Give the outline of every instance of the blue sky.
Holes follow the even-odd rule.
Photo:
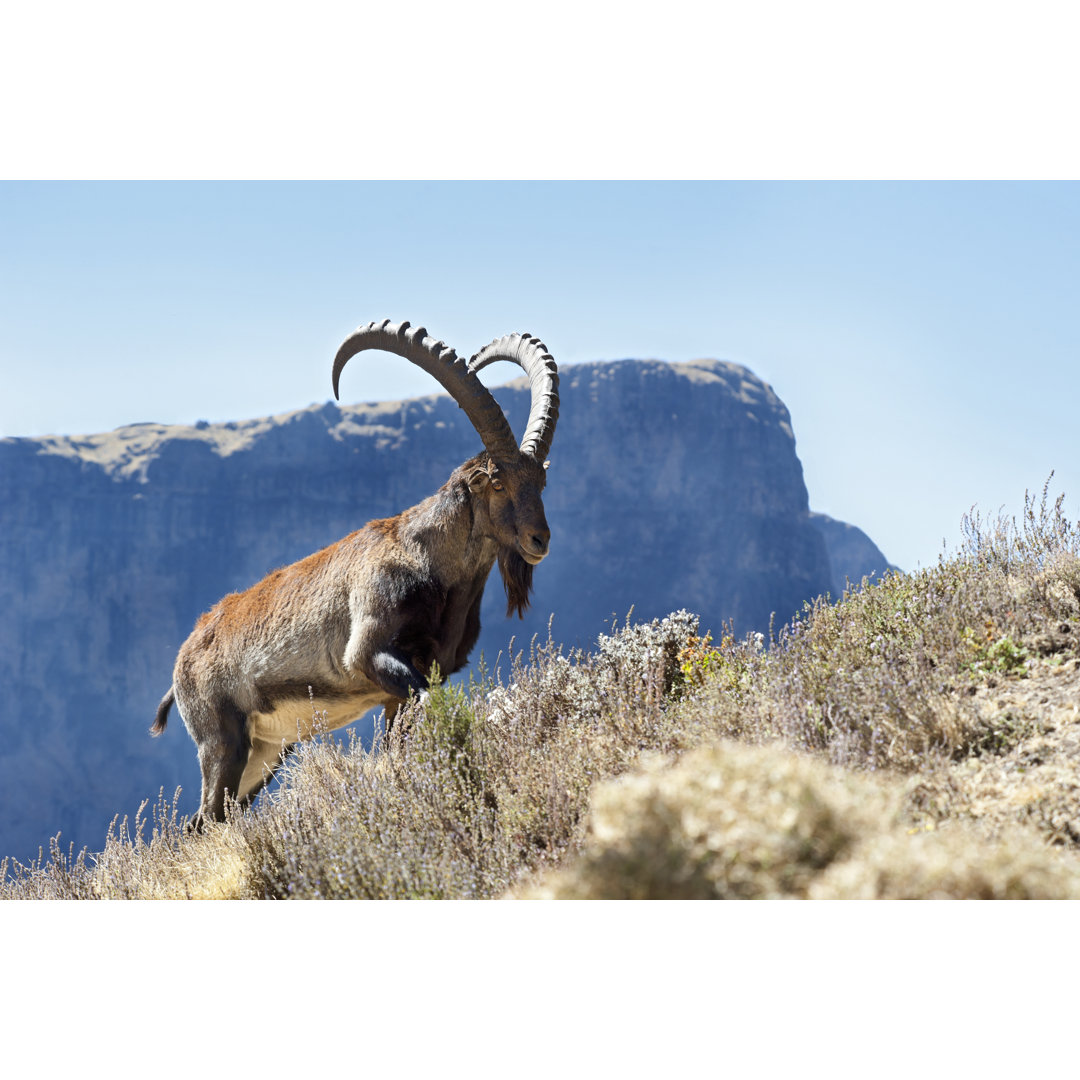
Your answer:
[[[1080,497],[1077,426],[1080,265],[1080,184],[1065,182],[424,182],[238,183],[0,183],[0,363],[0,435],[84,434],[138,421],[226,420],[281,412],[330,399],[329,362],[341,338],[370,317],[409,318],[465,353],[512,329],[538,333],[561,363],[634,357],[673,360],[714,357],[742,362],[771,384],[791,411],[812,507],[861,526],[903,568],[930,564],[959,538],[959,517],[969,506],[1012,511],[1056,469],[1052,491],[1065,491],[1067,513]],[[394,357],[373,357],[344,378],[344,400],[375,400],[432,392],[425,375]]]

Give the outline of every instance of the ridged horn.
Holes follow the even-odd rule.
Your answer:
[[[332,376],[335,399],[339,398],[339,381],[342,370],[349,359],[360,351],[372,349],[391,352],[406,358],[433,376],[466,413],[491,456],[504,461],[517,451],[516,439],[500,407],[488,390],[451,347],[429,335],[424,327],[412,328],[407,320],[394,325],[387,319],[359,327],[342,343],[335,357]]]
[[[497,339],[482,349],[469,360],[468,369],[473,375],[491,363],[504,360],[518,364],[531,380],[531,406],[528,424],[520,445],[520,451],[541,462],[545,461],[549,453],[559,412],[558,377],[557,365],[541,340],[526,333],[513,333]]]

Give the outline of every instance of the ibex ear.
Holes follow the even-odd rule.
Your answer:
[[[550,460],[545,460],[543,463],[543,467],[545,470],[549,469],[550,465]]]

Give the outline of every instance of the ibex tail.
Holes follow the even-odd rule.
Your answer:
[[[150,733],[155,736],[159,735],[165,731],[167,724],[167,717],[169,712],[175,701],[174,689],[170,686],[168,691],[163,698],[156,711],[154,723],[150,729]]]

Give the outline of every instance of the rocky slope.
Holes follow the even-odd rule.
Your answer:
[[[481,447],[464,414],[445,396],[342,408],[330,403],[267,419],[190,427],[137,424],[103,435],[0,440],[0,683],[6,691],[0,713],[0,853],[27,859],[59,829],[66,842],[98,848],[114,813],[133,813],[142,798],[183,785],[185,809],[195,808],[199,785],[193,745],[175,717],[167,736],[154,741],[145,733],[168,682],[175,653],[199,614],[221,597],[379,517],[392,514],[434,491],[456,465]],[[688,607],[716,632],[730,619],[738,632],[767,628],[772,612],[782,621],[809,598],[888,564],[864,534],[810,512],[788,411],[770,388],[742,366],[721,362],[626,361],[569,367],[563,372],[561,418],[552,451],[547,501],[553,552],[537,572],[534,608],[523,622],[508,622],[498,579],[488,585],[479,647],[491,665],[514,634],[517,649],[548,630],[562,643],[586,645],[633,606],[635,621]],[[518,433],[528,414],[528,387],[520,380],[495,392]]]

